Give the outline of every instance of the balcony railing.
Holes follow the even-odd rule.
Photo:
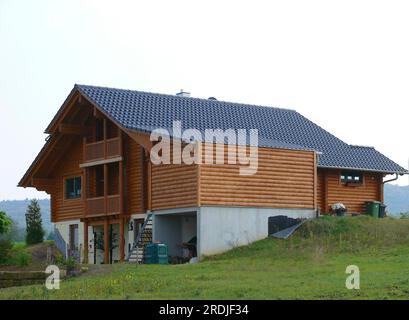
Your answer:
[[[120,195],[110,195],[105,198],[104,196],[85,199],[87,203],[86,208],[86,216],[93,216],[112,215],[120,213]]]
[[[85,144],[84,153],[84,162],[91,162],[100,160],[104,160],[121,156],[120,139],[118,138],[109,139],[96,142],[90,143]]]

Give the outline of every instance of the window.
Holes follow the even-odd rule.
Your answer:
[[[362,184],[363,182],[363,177],[362,173],[358,172],[341,172],[341,182],[344,183],[349,184],[347,183]]]
[[[65,181],[65,199],[76,199],[81,198],[81,177],[74,177],[72,178],[67,178]]]

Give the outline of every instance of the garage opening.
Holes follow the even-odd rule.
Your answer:
[[[182,263],[189,262],[190,259],[197,256],[197,216],[196,212],[189,212],[187,213],[157,214],[154,217],[154,225],[153,240],[166,244],[168,247],[168,253],[171,263]]]

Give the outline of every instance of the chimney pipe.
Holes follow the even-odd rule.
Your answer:
[[[187,92],[182,89],[181,90],[180,92],[176,94],[176,96],[183,97],[190,97],[190,92]]]

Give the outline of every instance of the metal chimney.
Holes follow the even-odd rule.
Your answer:
[[[190,97],[190,92],[187,92],[182,89],[181,90],[180,92],[176,94],[176,96],[183,97]]]

